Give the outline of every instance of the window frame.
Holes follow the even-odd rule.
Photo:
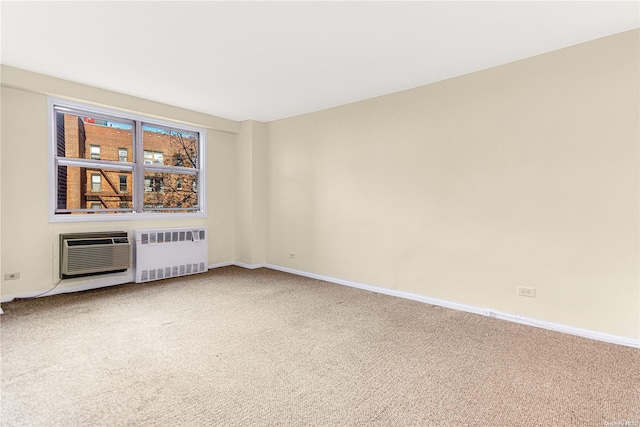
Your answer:
[[[143,150],[143,154],[144,158],[143,160],[143,164],[148,165],[164,165],[164,156],[162,152],[160,152],[152,150]],[[148,153],[150,154],[150,163],[146,163],[146,160],[149,158],[145,155]],[[162,161],[157,162],[158,156],[161,160]]]
[[[101,193],[102,191],[102,177],[100,173],[92,173],[90,174],[91,178],[91,192],[94,193]],[[95,178],[99,178],[97,180],[93,179]]]
[[[200,218],[207,218],[207,208],[206,187],[202,184],[206,182],[206,129],[188,124],[123,111],[54,97],[48,97],[49,161],[49,222],[85,222],[98,221],[175,219]],[[132,143],[133,162],[67,158],[57,158],[56,108],[83,117],[87,115],[94,117],[106,116],[110,119],[118,119],[134,123]],[[133,211],[106,215],[91,215],[91,209],[82,210],[83,214],[57,213],[58,181],[58,165],[131,172],[132,207]],[[144,205],[144,180],[145,172],[164,172],[176,173],[176,168],[183,174],[194,175],[199,183],[197,194],[198,200],[197,209],[190,212],[179,212],[147,211]],[[143,129],[145,125],[157,126],[176,130],[192,132],[198,135],[198,149],[197,168],[169,167],[157,164],[144,165]],[[163,208],[167,211],[181,208]]]
[[[93,160],[101,160],[101,149],[100,145],[91,144],[90,147],[90,159]],[[94,157],[94,154],[97,154],[97,157]],[[96,149],[98,150],[93,150]]]
[[[118,181],[119,191],[122,193],[127,193],[128,191],[128,179],[127,175],[118,175]],[[123,188],[123,183],[122,181],[124,177],[124,191]]]
[[[125,163],[128,162],[128,149],[126,148],[118,148],[118,154],[119,162]],[[123,150],[124,152],[124,159],[126,160],[122,160],[123,156],[122,155]]]
[[[144,177],[144,193],[164,193],[164,178],[149,177],[151,178]],[[147,185],[147,181],[150,183]]]

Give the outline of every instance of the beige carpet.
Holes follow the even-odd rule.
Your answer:
[[[1,413],[3,426],[522,426],[577,426],[640,425],[640,350],[604,343],[272,271],[226,267],[200,275],[145,284],[134,284],[2,304],[5,314],[1,316]]]

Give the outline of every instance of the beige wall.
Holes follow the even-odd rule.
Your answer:
[[[1,134],[2,136],[2,105],[1,98],[2,100],[1,89],[0,91],[0,285],[4,279],[3,278],[3,274],[4,270],[2,267],[2,249],[1,251],[2,244],[2,232],[1,228],[2,220],[2,176],[1,172],[2,158],[2,145],[1,143],[2,139]],[[0,80],[1,82],[2,70],[0,67]],[[1,291],[2,287],[0,286],[0,298],[1,296]],[[2,313],[2,310],[0,306],[0,313]]]
[[[236,236],[235,261],[239,263],[251,265],[260,265],[265,263],[266,174],[265,170],[266,150],[266,127],[264,123],[248,120],[240,123],[240,129],[236,138],[235,153],[235,187],[236,193],[235,216],[236,220],[235,227]]]
[[[387,96],[269,123],[267,161],[267,261],[273,265],[432,297],[635,339],[640,338],[639,247],[639,144],[640,138],[639,31],[631,31],[514,63]],[[516,297],[517,285],[537,288],[537,298]]]
[[[185,110],[56,79],[3,66],[1,101],[2,114],[1,141],[1,181],[2,185],[1,224],[2,273],[20,272],[20,280],[6,281],[2,278],[2,299],[17,295],[24,296],[49,289],[59,278],[58,235],[63,232],[78,231],[118,230],[130,231],[141,228],[207,225],[209,229],[209,264],[233,262],[234,258],[234,155],[235,134],[238,129],[237,123]],[[208,217],[195,219],[140,221],[116,221],[81,223],[49,223],[48,212],[48,169],[47,94],[66,97],[83,102],[89,102],[207,128],[207,191]],[[64,281],[59,288],[72,288],[102,281],[131,281],[131,272],[128,277],[104,279],[86,278]]]

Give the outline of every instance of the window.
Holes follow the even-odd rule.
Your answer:
[[[90,148],[90,158],[96,160],[100,160],[100,146],[95,145],[91,145]]]
[[[164,190],[164,181],[162,177],[145,177],[145,192],[163,192]]]
[[[144,153],[144,164],[163,164],[163,153],[161,152],[151,151],[145,150]]]
[[[94,210],[98,210],[102,208],[102,204],[100,203],[91,203],[91,209]]]
[[[98,174],[91,174],[91,188],[92,192],[101,192],[101,176]]]
[[[50,217],[52,221],[161,218],[205,216],[204,189],[196,183],[204,179],[205,169],[203,159],[205,132],[200,129],[116,111],[50,98],[51,129],[52,195]],[[102,213],[111,215],[83,215],[95,210],[99,204]]]

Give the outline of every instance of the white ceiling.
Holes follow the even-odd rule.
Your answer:
[[[640,27],[640,5],[638,1],[616,2],[484,2],[480,1],[418,2],[219,2],[207,1],[185,2],[145,1],[141,2],[85,1],[63,2],[1,2],[1,41],[0,60],[4,64],[235,120],[250,119],[268,121],[314,111],[419,86]]]

